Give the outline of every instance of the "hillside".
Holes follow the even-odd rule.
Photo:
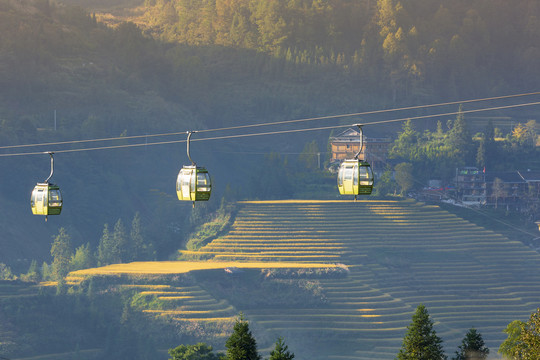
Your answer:
[[[437,207],[411,201],[326,201],[292,200],[288,201],[250,201],[240,203],[236,219],[229,232],[196,251],[180,251],[183,257],[207,259],[206,264],[225,261],[222,266],[230,266],[233,260],[240,269],[243,262],[299,263],[343,264],[348,270],[347,277],[311,273],[312,279],[292,293],[285,288],[266,288],[278,293],[264,293],[263,279],[276,279],[298,276],[299,272],[268,270],[262,279],[251,271],[240,272],[231,277],[215,271],[199,272],[192,287],[172,287],[164,280],[160,289],[152,285],[140,286],[140,295],[155,299],[151,306],[143,308],[146,314],[182,324],[211,324],[209,329],[226,329],[236,311],[243,311],[252,323],[263,347],[279,335],[284,336],[299,359],[394,359],[416,306],[424,303],[435,322],[435,329],[444,341],[446,354],[453,354],[467,330],[474,326],[481,333],[488,346],[494,354],[505,337],[502,330],[515,319],[525,320],[535,310],[540,290],[538,282],[540,255],[524,245],[464,220]],[[145,263],[132,263],[105,270],[115,275],[134,273],[145,274]],[[208,337],[219,345],[224,337]],[[306,286],[311,289],[308,297],[305,292]],[[94,271],[86,269],[86,277]],[[95,274],[103,274],[102,270],[96,269]]]
[[[350,359],[390,359],[396,354],[413,311],[419,303],[425,304],[435,321],[438,334],[444,339],[447,353],[452,352],[469,328],[476,327],[483,335],[487,344],[494,352],[505,337],[502,331],[511,320],[525,318],[535,309],[539,291],[537,280],[540,256],[525,246],[479,227],[433,206],[410,202],[376,201],[354,202],[249,202],[244,204],[229,234],[201,249],[205,254],[212,253],[219,259],[304,259],[343,263],[350,268],[348,279],[321,281],[322,288],[329,301],[328,308],[257,309],[246,311],[249,317],[269,330],[282,333],[292,341],[316,338],[322,342],[326,339],[343,343],[334,347],[325,344],[324,349],[332,349],[320,358],[339,358],[344,355]],[[347,349],[345,354],[335,353],[340,347]]]

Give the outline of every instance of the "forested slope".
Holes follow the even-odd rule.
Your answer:
[[[540,25],[538,21],[539,4],[532,0],[522,0],[513,2],[484,0],[449,2],[441,0],[419,0],[407,1],[385,0],[338,0],[328,1],[296,0],[286,1],[245,0],[239,1],[219,0],[194,2],[187,0],[147,0],[142,4],[126,7],[124,12],[114,12],[116,20],[132,20],[141,26],[146,32],[164,40],[194,45],[220,45],[228,47],[253,49],[286,59],[288,63],[338,68],[359,87],[367,86],[382,96],[393,96],[394,100],[424,99],[434,95],[444,97],[467,96],[510,88],[533,88],[540,75],[537,65],[540,55],[540,49],[534,41],[540,33]],[[64,0],[67,4],[77,2],[73,0]]]
[[[186,131],[387,108],[405,104],[416,104],[535,90],[540,75],[537,39],[540,11],[535,1],[498,1],[446,2],[437,0],[391,1],[180,1],[98,1],[0,0],[0,146]],[[69,228],[76,246],[89,242],[96,247],[105,223],[113,224],[121,217],[127,224],[139,210],[154,239],[167,239],[159,251],[161,257],[181,245],[191,210],[174,202],[174,181],[183,161],[187,161],[183,143],[159,147],[85,152],[57,156],[55,180],[65,191],[65,208],[61,217],[46,224],[35,218],[29,219],[28,197],[34,184],[46,178],[49,170],[46,156],[23,156],[0,159],[1,207],[11,214],[0,221],[7,234],[4,239],[6,258],[47,259],[51,236],[62,226]],[[319,191],[321,183],[328,189],[328,178],[308,171],[297,177],[297,156],[307,144],[314,141],[323,157],[330,131],[323,131],[262,138],[208,142],[193,147],[195,161],[208,167],[216,181],[210,207],[216,209],[228,183],[240,198],[307,197],[307,187],[297,191],[307,181],[323,179],[312,187],[324,199],[335,195]],[[76,148],[71,144],[29,148],[36,152]],[[534,112],[511,112],[510,117],[531,119]],[[106,13],[113,14],[115,28],[101,22]],[[384,133],[388,128],[372,128],[370,134]],[[105,145],[122,145],[130,142],[121,139]],[[333,123],[346,124],[358,119],[342,119]],[[276,175],[281,167],[288,177]],[[6,149],[4,153],[16,153],[19,149]],[[261,183],[260,171],[267,172]],[[117,22],[127,18],[135,23]]]

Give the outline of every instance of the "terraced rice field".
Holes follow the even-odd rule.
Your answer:
[[[398,351],[414,310],[421,303],[425,304],[435,324],[435,330],[443,339],[447,354],[451,357],[468,329],[476,327],[494,355],[505,336],[502,331],[508,323],[516,319],[525,320],[540,304],[540,255],[526,246],[468,222],[436,207],[410,201],[267,201],[239,203],[240,209],[229,233],[200,249],[200,253],[215,260],[343,263],[349,267],[351,274],[347,278],[320,280],[328,304],[319,307],[301,306],[247,310],[248,319],[272,333],[284,336],[294,352],[295,340],[311,346],[315,352],[307,357],[298,351],[298,359],[350,359],[354,360],[393,359]]]
[[[218,300],[213,297],[205,290],[198,285],[188,286],[150,285],[124,285],[125,288],[135,288],[139,291],[138,296],[153,298],[157,300],[159,307],[142,310],[149,315],[156,316],[173,322],[179,323],[184,327],[184,331],[189,331],[189,327],[194,327],[198,323],[204,323],[205,326],[212,325],[215,329],[213,336],[225,340],[233,326],[238,312],[233,306],[224,299]]]

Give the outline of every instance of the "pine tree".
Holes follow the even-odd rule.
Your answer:
[[[288,347],[284,342],[282,337],[279,337],[277,341],[274,349],[270,354],[270,359],[268,360],[290,360],[294,359],[295,355],[292,353],[288,351]]]
[[[98,247],[97,257],[100,265],[102,266],[107,265],[113,263],[112,254],[112,241],[111,236],[108,229],[108,225],[107,222],[104,226],[101,238]]]
[[[430,318],[427,310],[424,305],[420,304],[417,308],[415,313],[412,317],[412,323],[406,328],[408,329],[403,341],[402,347],[397,356],[397,360],[446,360],[447,358],[444,353],[442,345],[442,340],[437,336],[435,331],[433,328],[433,322]]]
[[[54,276],[57,280],[63,278],[67,275],[69,271],[69,267],[72,253],[70,236],[66,232],[64,228],[60,228],[58,235],[54,239],[51,249],[51,255],[53,258],[53,262],[52,264],[53,268]]]
[[[485,345],[484,341],[480,333],[475,329],[471,328],[467,333],[462,341],[462,344],[458,347],[459,351],[456,351],[456,355],[452,360],[485,360],[489,353],[489,349]]]
[[[86,243],[85,245],[82,245],[76,249],[75,253],[72,257],[71,262],[71,266],[72,270],[78,270],[85,269],[89,268],[93,266],[95,262],[94,257],[90,249],[90,244]]]
[[[258,354],[256,341],[252,335],[251,331],[249,329],[249,324],[244,318],[243,314],[241,313],[234,326],[232,335],[227,340],[225,345],[227,349],[226,360],[260,360],[261,356]]]
[[[130,234],[131,246],[130,246],[132,250],[130,256],[130,260],[141,260],[145,259],[148,260],[151,256],[153,252],[149,245],[146,244],[143,233],[143,226],[142,228],[140,213],[136,212],[132,221]]]
[[[71,241],[70,236],[66,232],[64,228],[60,228],[58,235],[54,239],[50,252],[53,259],[52,267],[53,271],[53,276],[57,283],[57,293],[62,293],[65,285],[65,278],[69,272],[72,254]]]
[[[468,129],[463,112],[462,106],[460,104],[458,114],[448,134],[447,143],[449,150],[453,155],[457,166],[462,166],[466,164],[471,154],[471,136]]]
[[[126,230],[124,225],[121,219],[119,219],[115,225],[113,235],[113,245],[112,249],[114,253],[113,257],[116,263],[120,263],[130,261],[130,256],[131,250],[129,246],[128,241]]]

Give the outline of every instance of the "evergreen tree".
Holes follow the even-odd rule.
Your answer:
[[[52,266],[54,279],[58,282],[57,293],[63,292],[63,288],[65,285],[65,278],[69,272],[72,254],[71,242],[71,238],[66,232],[64,228],[60,228],[58,235],[54,239],[50,252],[53,259]]]
[[[270,354],[270,359],[268,360],[290,360],[294,359],[295,355],[292,353],[288,351],[288,346],[284,344],[283,338],[279,337],[277,341],[274,349]]]
[[[397,356],[397,360],[443,360],[447,359],[444,353],[442,345],[442,340],[437,336],[435,331],[433,328],[433,322],[430,318],[427,310],[424,305],[420,304],[417,308],[415,313],[412,317],[412,323],[406,328],[408,329],[403,341],[402,347]]]
[[[100,266],[108,265],[113,263],[112,253],[112,239],[108,227],[107,222],[104,226],[101,238],[98,247],[97,257]]]
[[[72,270],[77,270],[86,269],[94,266],[95,262],[94,257],[92,254],[89,243],[84,244],[86,245],[82,245],[76,249],[75,253],[71,259],[71,266]]]
[[[256,341],[252,335],[251,331],[249,329],[249,324],[244,318],[243,314],[241,313],[234,326],[232,335],[227,340],[225,345],[227,349],[226,360],[260,360],[261,356],[258,354]]]
[[[143,226],[142,228],[140,213],[136,212],[132,221],[130,235],[131,249],[130,260],[147,260],[152,257],[153,252],[150,246],[146,244],[143,232]]]
[[[489,349],[485,345],[484,341],[480,333],[475,329],[471,328],[466,334],[463,340],[462,339],[462,344],[458,347],[459,351],[456,351],[456,355],[452,360],[485,360],[489,353]]]
[[[132,260],[131,259],[129,254],[133,252],[132,251],[129,245],[126,230],[124,225],[121,219],[119,219],[115,225],[113,235],[113,247],[114,257],[115,263],[120,263]]]
[[[447,146],[454,159],[456,167],[467,165],[466,164],[471,154],[471,136],[468,129],[462,109],[462,106],[460,105],[458,114],[448,134],[447,141]]]

